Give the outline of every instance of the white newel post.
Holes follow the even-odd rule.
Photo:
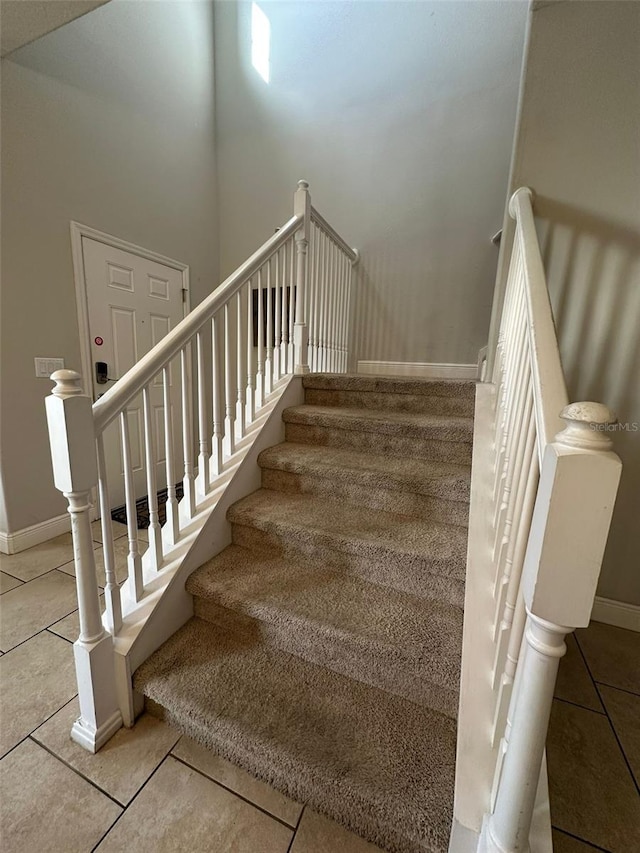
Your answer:
[[[565,635],[577,627],[588,626],[621,472],[621,460],[611,450],[610,429],[617,420],[604,405],[586,402],[569,405],[560,413],[567,427],[546,447],[523,572],[522,587],[527,615],[524,649],[518,668],[518,684],[508,741],[498,780],[494,813],[485,818],[479,850],[485,853],[528,853],[531,824],[559,661],[566,651]]]
[[[50,377],[57,383],[50,396],[45,399],[55,485],[67,497],[71,518],[80,624],[80,636],[73,646],[79,694],[80,716],[72,726],[71,738],[91,752],[96,752],[123,724],[116,696],[112,635],[103,628],[101,616],[90,520],[90,491],[98,483],[94,425],[90,398],[82,393],[81,378],[74,370],[59,370]]]
[[[294,215],[304,216],[304,227],[295,233],[296,259],[296,288],[294,338],[294,373],[299,374],[305,374],[310,372],[308,361],[308,343],[309,335],[305,312],[307,261],[307,255],[310,236],[310,196],[307,181],[300,180],[294,198]]]

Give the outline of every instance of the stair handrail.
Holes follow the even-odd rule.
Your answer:
[[[318,226],[325,234],[331,238],[334,242],[350,260],[354,265],[358,263],[359,258],[359,254],[357,250],[350,247],[340,235],[312,204],[310,210],[312,223]]]
[[[304,224],[304,216],[294,215],[226,279],[155,346],[133,366],[127,372],[118,382],[93,404],[93,413],[96,435],[100,434],[165,364],[169,363],[180,351],[202,328],[238,291]]]
[[[611,431],[617,419],[604,404],[590,402],[569,404],[550,299],[535,225],[532,189],[523,186],[513,193],[508,208],[515,226],[492,380],[495,387],[493,481],[488,513],[485,506],[482,513],[490,547],[493,595],[491,620],[493,665],[488,683],[491,694],[491,736],[484,752],[493,775],[490,809],[485,812],[478,853],[516,853],[529,849],[529,839],[559,661],[566,651],[565,635],[589,623],[621,472],[621,461],[612,450]],[[463,683],[473,683],[463,660]],[[461,738],[467,720],[461,715]]]
[[[114,664],[114,640],[148,618],[144,597],[158,589],[157,576],[168,566],[177,571],[193,538],[195,518],[201,526],[232,471],[255,440],[271,405],[284,393],[292,377],[316,370],[347,371],[352,266],[358,255],[312,206],[308,182],[300,180],[294,195],[293,216],[94,403],[82,388],[82,377],[73,370],[56,371],[50,378],[56,383],[46,405],[55,486],[67,497],[71,519],[81,635],[74,645],[80,713],[70,736],[89,751],[96,752],[124,722],[131,726],[135,715],[130,675]],[[127,529],[127,577],[122,589],[117,576],[106,451],[118,434],[108,428],[118,417]],[[105,572],[105,613],[101,614],[91,522],[92,495],[97,487]],[[148,547],[145,553],[138,534],[136,469],[147,498],[149,512]],[[166,523],[159,523],[158,470],[166,481]],[[129,412],[136,400],[134,435],[141,458],[135,471]],[[178,494],[178,471],[182,472],[183,498]],[[157,454],[163,436],[162,454]]]
[[[560,414],[569,402],[564,373],[562,366],[550,297],[537,235],[533,211],[534,193],[529,187],[521,187],[514,192],[509,203],[509,211],[516,224],[514,240],[518,242],[524,275],[527,279],[526,293],[529,322],[528,332],[530,349],[534,354],[531,358],[539,456],[541,461],[545,446],[553,441],[555,436],[564,426]]]

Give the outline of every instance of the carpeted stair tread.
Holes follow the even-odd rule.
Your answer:
[[[410,570],[413,565],[431,564],[432,570],[445,576],[464,580],[465,574],[467,533],[465,529],[457,526],[431,522],[405,515],[377,510],[306,494],[292,494],[260,489],[230,507],[226,516],[231,523],[253,527],[272,533],[281,538],[312,546],[317,552],[335,550],[373,559],[390,559]]]
[[[266,624],[279,647],[294,653],[301,649],[312,649],[313,658],[300,654],[370,684],[388,688],[415,701],[429,702],[429,690],[422,689],[425,679],[448,690],[445,707],[439,697],[437,710],[456,715],[462,636],[462,609],[450,605],[428,600],[378,586],[320,565],[311,565],[305,560],[294,561],[256,553],[232,544],[189,577],[186,588],[196,599],[196,615],[216,622],[220,617],[218,607],[231,609]]]
[[[401,393],[413,395],[421,394],[432,396],[455,396],[464,397],[471,400],[475,399],[476,383],[470,380],[442,379],[424,379],[409,377],[385,377],[354,374],[328,374],[309,374],[303,377],[303,385],[305,389],[350,391],[380,393]]]
[[[427,459],[395,457],[336,447],[318,446],[285,442],[262,451],[257,462],[263,468],[328,478],[336,482],[356,483],[372,489],[381,488],[402,490],[428,496],[469,502],[470,465],[432,461]]]
[[[167,722],[299,802],[305,802],[394,853],[446,853],[452,818],[456,731],[454,720],[260,643],[256,638],[230,636],[212,624],[193,618],[140,667],[134,677],[134,688],[153,701],[149,709],[162,712]]]
[[[400,436],[404,439],[417,438],[445,442],[456,442],[471,444],[473,435],[473,419],[468,417],[405,412],[397,412],[388,410],[361,409],[346,407],[305,405],[289,407],[283,413],[283,421],[287,424],[295,424],[380,434],[388,436]]]

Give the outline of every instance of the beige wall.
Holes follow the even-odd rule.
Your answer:
[[[599,586],[599,595],[640,606],[640,2],[585,2],[575,0],[534,5],[511,187],[530,185],[535,191],[540,231],[570,399],[602,401],[612,408],[631,431],[621,431],[614,435],[615,448],[624,462],[623,476]]]
[[[6,530],[13,532],[63,513],[67,504],[53,487],[43,403],[52,383],[35,378],[33,356],[62,356],[67,367],[81,370],[69,230],[69,220],[76,220],[190,264],[193,305],[217,283],[217,241],[214,133],[213,9],[206,2],[112,2],[23,48],[2,61],[2,294],[1,387],[2,477],[6,501]]]
[[[299,178],[309,179],[314,204],[363,255],[357,302],[357,353],[360,358],[399,361],[475,363],[479,349],[486,341],[497,254],[489,239],[501,224],[513,133],[527,9],[525,2],[293,2],[260,2],[271,23],[271,81],[266,85],[250,62],[250,3],[216,2],[216,60],[221,272],[227,274],[291,214],[291,195]]]

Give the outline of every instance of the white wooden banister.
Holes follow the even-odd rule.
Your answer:
[[[106,427],[127,405],[158,372],[158,366],[170,362],[210,319],[237,291],[302,225],[301,218],[294,215],[258,250],[204,300],[177,326],[172,330],[151,350],[138,361],[125,376],[109,389],[93,406],[94,420],[97,431],[102,432]]]
[[[333,240],[333,241],[340,249],[343,255],[354,265],[358,263],[359,257],[358,250],[350,247],[348,245],[340,235],[320,213],[312,206],[310,211],[311,215],[311,221],[322,231]]]
[[[133,724],[134,708],[128,660],[119,655],[114,677],[114,651],[138,638],[160,593],[165,594],[229,478],[257,437],[271,407],[285,393],[292,377],[319,368],[319,358],[310,343],[310,326],[317,342],[321,323],[316,306],[322,303],[327,345],[324,369],[346,370],[348,322],[336,312],[348,312],[351,279],[345,280],[341,265],[352,264],[357,255],[311,205],[308,183],[300,180],[294,196],[294,215],[260,248],[93,404],[82,392],[79,375],[71,371],[59,371],[51,377],[57,384],[46,404],[55,482],[68,499],[72,523],[81,633],[75,649],[81,716],[71,735],[89,750],[96,751],[121,724]],[[106,460],[109,452],[121,458],[127,529],[126,575],[117,578]],[[90,499],[96,487],[100,503],[105,573],[105,613],[101,617],[90,523]],[[149,514],[148,546],[139,533],[137,500],[146,493]],[[167,486],[166,521],[160,525],[158,486]],[[178,500],[177,486],[181,481],[182,497]],[[313,235],[315,252],[308,252]]]
[[[610,431],[616,417],[601,403],[569,403],[552,311],[534,219],[532,191],[524,186],[514,193],[508,206],[515,225],[496,351],[488,361],[494,365],[484,399],[482,427],[475,441],[470,520],[468,595],[465,600],[465,637],[462,665],[455,820],[478,834],[477,853],[548,853],[550,840],[547,803],[546,839],[543,826],[532,827],[537,798],[547,785],[540,786],[546,736],[559,660],[565,652],[565,634],[589,623],[621,470],[621,462],[611,448]],[[463,788],[463,780],[475,779],[475,796]],[[482,624],[469,630],[469,619]]]
[[[621,472],[621,459],[611,450],[612,444],[606,428],[616,423],[616,418],[605,406],[595,403],[580,403],[565,407],[560,414],[567,425],[546,448],[523,571],[522,588],[527,617],[524,658],[519,662],[522,672],[513,701],[512,719],[503,761],[496,771],[499,775],[495,807],[485,826],[484,841],[486,853],[526,853],[529,849],[529,835],[559,661],[566,651],[565,636],[576,628],[588,626]]]

